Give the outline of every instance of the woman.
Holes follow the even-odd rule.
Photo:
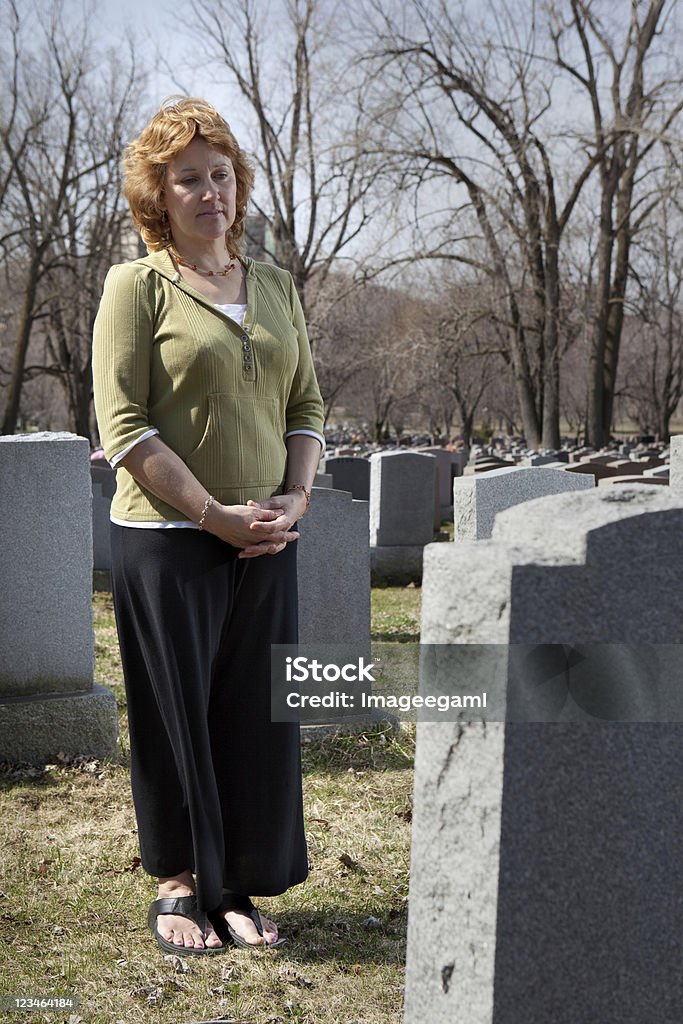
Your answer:
[[[126,151],[124,190],[149,256],[109,270],[94,331],[95,402],[102,445],[118,476],[112,507],[112,580],[130,723],[132,786],[144,869],[158,878],[158,898],[150,907],[149,924],[162,949],[193,955],[221,952],[229,945],[280,945],[276,924],[257,913],[249,897],[275,895],[306,879],[307,859],[303,825],[298,727],[270,721],[270,645],[297,643],[296,522],[306,511],[324,437],[322,408],[300,304],[290,274],[238,254],[253,174],[226,121],[204,100],[184,99],[163,107]]]

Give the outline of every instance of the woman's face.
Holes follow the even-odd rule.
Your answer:
[[[230,157],[213,148],[201,137],[197,135],[188,146],[171,160],[167,167],[162,207],[167,212],[175,245],[183,255],[183,246],[195,248],[203,243],[211,245],[218,239],[223,237],[234,221],[236,213],[236,178]]]

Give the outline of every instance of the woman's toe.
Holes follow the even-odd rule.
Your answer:
[[[226,916],[227,922],[233,929],[243,940],[252,945],[259,945],[264,943],[264,937],[260,936],[252,920],[243,913],[237,913],[229,912]]]
[[[220,948],[222,945],[221,941],[216,933],[212,928],[207,933],[205,941],[205,946],[212,948]]]
[[[278,927],[273,921],[261,915],[261,921],[266,943],[272,943],[278,940]]]

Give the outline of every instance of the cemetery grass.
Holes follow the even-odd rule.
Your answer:
[[[383,724],[358,734],[307,738],[302,745],[305,807],[311,871],[306,883],[277,898],[257,900],[261,910],[274,918],[291,942],[280,950],[263,953],[230,949],[225,955],[209,958],[164,957],[145,925],[147,907],[156,890],[140,866],[129,782],[129,751],[123,687],[110,596],[95,594],[96,680],[115,690],[120,714],[119,760],[115,763],[88,761],[52,764],[42,769],[3,765],[0,774],[3,838],[0,847],[0,994],[24,997],[75,995],[81,1000],[77,1010],[15,1011],[0,1018],[16,1022],[60,1024],[171,1024],[217,1019],[254,1024],[397,1024],[402,1019],[414,736],[409,729],[398,734]],[[373,592],[373,637],[380,640],[416,641],[419,634],[420,588],[388,588]]]

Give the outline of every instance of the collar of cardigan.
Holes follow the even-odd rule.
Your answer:
[[[148,266],[164,277],[175,283],[182,280],[167,249],[164,249],[153,253],[134,261],[136,265]],[[248,277],[253,277],[255,272],[254,266],[255,262],[252,258],[241,254],[238,258],[243,266]]]
[[[134,261],[134,264],[148,267],[190,295],[213,313],[222,319],[241,342],[245,342],[251,329],[250,325],[245,322],[241,326],[222,310],[218,309],[215,303],[195,289],[184,280],[176,269],[170,255],[167,250],[161,250]],[[240,255],[239,259],[245,269],[247,283],[256,278],[255,262],[252,258]]]

